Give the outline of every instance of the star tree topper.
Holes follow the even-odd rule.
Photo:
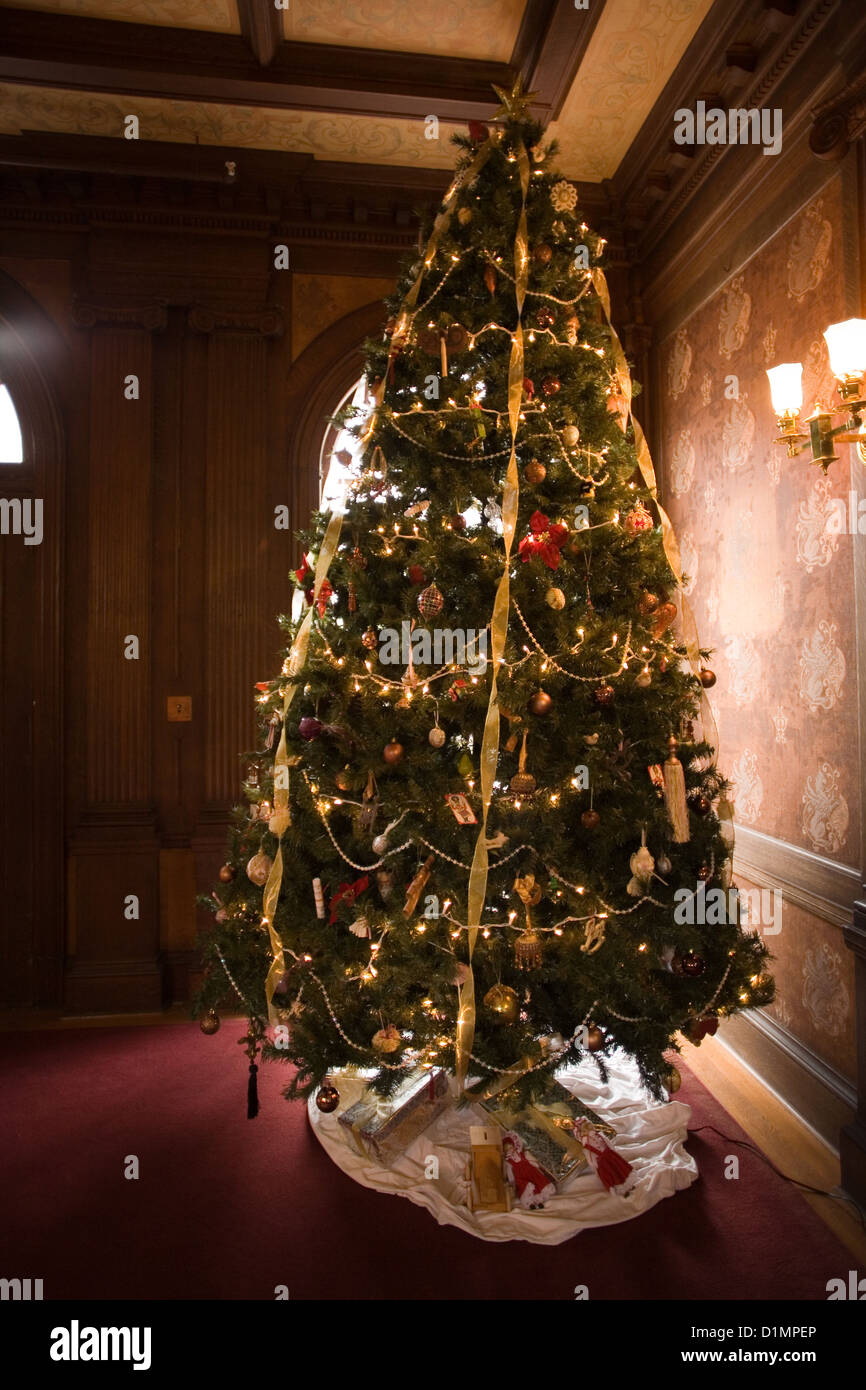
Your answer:
[[[530,117],[529,106],[538,95],[536,91],[528,92],[524,91],[522,73],[516,79],[510,92],[503,87],[493,84],[493,88],[500,100],[500,108],[493,114],[492,120],[519,120]]]

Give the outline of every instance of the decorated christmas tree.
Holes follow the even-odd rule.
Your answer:
[[[280,619],[287,643],[280,672],[258,690],[259,743],[252,755],[204,947],[208,972],[197,1004],[206,1032],[232,992],[251,1018],[247,1052],[292,1064],[289,1098],[317,1093],[322,1110],[336,1106],[340,1067],[367,1068],[373,1088],[388,1095],[417,1067],[444,1067],[469,1088],[512,1077],[522,1102],[536,1094],[562,1064],[625,1050],[656,1098],[671,1077],[666,1051],[715,1030],[719,1018],[772,999],[764,945],[741,925],[731,877],[730,802],[715,760],[715,730],[705,691],[713,682],[685,600],[675,536],[659,502],[646,442],[631,414],[632,381],[609,315],[602,242],[584,223],[575,187],[554,169],[555,150],[516,89],[488,127],[469,127],[447,194],[394,298],[384,338],[367,346],[367,407],[340,423],[356,433],[358,466],[342,505],[314,516],[304,542],[293,615]],[[703,911],[713,887],[724,911]]]

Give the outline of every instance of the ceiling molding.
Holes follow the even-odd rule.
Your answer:
[[[557,119],[580,66],[590,40],[605,7],[605,0],[595,0],[586,10],[577,10],[573,0],[528,0],[511,61],[513,67],[524,74],[524,88],[537,93],[533,104],[534,112],[544,123]]]
[[[434,113],[440,121],[489,118],[495,102],[491,84],[511,86],[515,73],[510,65],[479,60],[295,42],[280,43],[266,67],[253,58],[246,38],[233,35],[4,9],[0,11],[0,82],[144,97],[305,111],[420,119]]]
[[[277,9],[272,0],[235,0],[242,35],[261,66],[265,67],[270,64],[283,40],[281,11]]]

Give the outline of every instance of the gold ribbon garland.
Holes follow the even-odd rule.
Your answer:
[[[283,874],[282,836],[291,822],[289,799],[289,767],[286,745],[286,717],[299,683],[293,679],[284,696],[282,728],[274,763],[274,812],[270,824],[278,840],[277,851],[264,889],[262,916],[268,930],[273,959],[266,980],[266,1001],[270,1023],[276,1022],[273,1000],[276,984],[285,970],[284,947],[274,925]],[[466,168],[452,181],[436,219],[424,254],[424,263],[403,301],[391,340],[398,348],[406,341],[422,281],[431,264],[441,237],[448,229],[460,187],[478,173],[488,159],[500,132],[494,130]],[[317,601],[339,543],[343,517],[342,509],[336,506],[331,514],[315,567],[313,600],[295,636],[288,659],[288,676],[297,677],[305,665],[312,623]],[[372,438],[387,383],[387,370],[374,394],[374,409],[361,441],[366,443]]]
[[[492,676],[480,758],[482,813],[469,879],[467,917],[468,975],[459,992],[456,1046],[456,1070],[458,1089],[463,1091],[475,1032],[475,989],[471,963],[486,896],[488,872],[487,823],[498,759],[500,720],[497,689],[499,666],[504,656],[510,601],[510,559],[517,521],[519,490],[516,443],[524,380],[524,352],[522,314],[528,278],[528,243],[526,204],[530,174],[529,160],[523,142],[519,139],[516,153],[521,189],[521,206],[514,248],[515,290],[517,317],[510,355],[508,381],[508,410],[511,439],[510,457],[503,490],[502,511],[504,550],[503,571],[497,589],[491,621],[491,644]]]
[[[701,663],[696,620],[682,585],[683,578],[681,556],[673,524],[658,498],[655,470],[644,432],[632,412],[632,381],[623,348],[611,321],[611,307],[609,290],[603,270],[593,266],[591,273],[593,284],[602,306],[613,347],[616,374],[619,388],[627,404],[626,426],[630,418],[633,427],[638,464],[644,482],[658,511],[662,528],[663,548],[678,588],[683,638],[689,662],[695,677],[700,675]],[[718,753],[718,730],[706,692],[702,687],[700,705],[702,723],[706,740]],[[718,809],[721,832],[732,856],[734,843],[732,803],[725,797],[721,797]]]

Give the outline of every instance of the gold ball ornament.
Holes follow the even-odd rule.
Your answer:
[[[394,740],[385,746],[383,752],[383,756],[386,763],[390,765],[395,765],[400,762],[404,754],[404,749],[402,744]]]
[[[580,432],[578,426],[571,424],[564,427],[561,433],[563,442],[566,446],[571,448],[576,447],[579,442],[580,436]]]
[[[394,1025],[389,1025],[375,1032],[371,1041],[372,1046],[375,1050],[384,1054],[390,1054],[398,1050],[402,1045],[403,1040],[399,1031]]]
[[[200,1018],[200,1029],[203,1034],[210,1036],[214,1034],[219,1030],[220,1024],[220,1020],[215,1010],[212,1009]]]
[[[316,1104],[318,1109],[322,1112],[328,1114],[334,1112],[338,1108],[340,1101],[340,1094],[336,1087],[329,1083],[325,1083],[318,1091],[316,1097]]]
[[[650,686],[652,681],[651,672],[648,670],[641,670],[641,671],[636,678],[635,683],[639,688],[646,688]]]
[[[430,730],[428,736],[428,741],[431,746],[437,749],[443,747],[446,741],[446,735],[444,730],[437,725]]]
[[[505,1023],[512,1024],[517,1020],[519,1012],[519,999],[515,990],[509,986],[497,984],[487,991],[483,998],[484,1005],[501,1018]]]
[[[338,789],[342,791],[347,791],[351,790],[355,780],[354,775],[349,768],[344,768],[337,772],[335,776],[335,784]]]
[[[461,226],[467,226],[472,219],[472,209],[467,206],[461,206],[459,209],[457,214],[458,222]]]
[[[676,1067],[671,1066],[662,1078],[662,1082],[669,1095],[673,1095],[680,1089],[682,1082],[681,1075]]]
[[[544,716],[548,714],[552,708],[553,702],[552,698],[545,690],[538,690],[529,698],[528,707],[531,713],[537,716]]]
[[[601,1029],[596,1025],[590,1024],[587,1030],[586,1039],[586,1046],[588,1051],[592,1052],[596,1052],[600,1050],[604,1044],[605,1036]]]
[[[221,883],[228,884],[235,878],[235,871],[232,865],[224,864],[219,870],[218,876]]]
[[[604,683],[593,690],[592,697],[595,704],[602,708],[608,708],[613,704],[615,697],[615,690],[609,683]]]
[[[560,611],[564,608],[566,601],[564,592],[560,589],[552,586],[546,593],[545,598],[547,604],[556,611]]]
[[[378,637],[376,631],[372,628],[368,628],[364,633],[361,639],[361,643],[366,649],[371,650],[375,648],[378,644]]]
[[[553,251],[551,247],[545,243],[541,243],[534,248],[532,253],[533,259],[538,265],[548,265],[552,259]]]
[[[715,674],[710,668],[701,668],[699,677],[702,687],[706,689],[712,688],[715,684],[717,679]]]
[[[510,790],[514,793],[520,795],[530,795],[535,792],[537,783],[535,778],[532,774],[525,772],[518,772],[512,778],[509,784]]]
[[[267,882],[273,863],[270,857],[262,852],[259,852],[248,861],[246,868],[247,877],[255,884],[261,888]]]
[[[537,459],[532,459],[525,469],[525,476],[528,483],[534,486],[539,484],[544,481],[547,471],[546,467],[542,462]]]
[[[639,613],[644,616],[648,616],[654,612],[659,607],[659,598],[650,592],[644,591],[639,598],[638,609]]]

